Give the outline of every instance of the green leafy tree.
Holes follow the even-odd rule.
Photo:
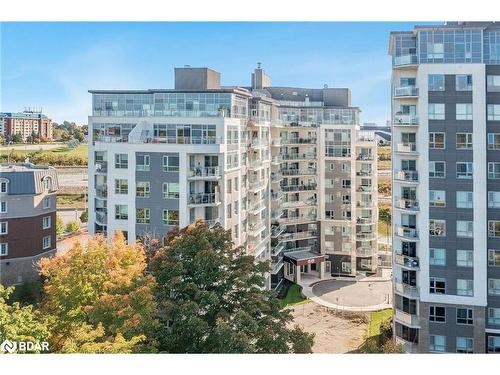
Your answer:
[[[41,309],[51,320],[49,343],[54,351],[59,352],[112,353],[155,352],[157,344],[155,337],[159,326],[156,316],[156,304],[154,298],[155,281],[153,276],[144,274],[146,266],[144,251],[140,245],[127,245],[121,232],[115,235],[111,244],[102,236],[90,241],[85,248],[78,243],[65,254],[50,258],[44,258],[40,261],[41,275],[45,278],[44,291],[41,303]]]
[[[17,133],[12,136],[12,142],[15,143],[21,143],[23,142],[23,138],[21,134],[19,133]]]
[[[88,221],[88,211],[87,209],[85,210],[81,213],[80,217],[79,217],[81,222],[83,223],[87,223]]]
[[[386,235],[388,239],[389,237],[389,229],[391,226],[392,219],[391,210],[388,208],[380,208],[379,211],[379,219],[383,221],[386,225]]]
[[[67,223],[66,228],[66,232],[70,233],[74,233],[79,230],[79,224],[75,221],[71,221]]]
[[[63,221],[61,217],[57,216],[56,219],[56,232],[57,236],[61,236],[63,234],[65,230],[65,226]]]
[[[284,309],[273,292],[265,290],[265,273],[269,271],[269,264],[261,262],[256,262],[254,257],[247,255],[243,247],[234,248],[230,233],[219,226],[210,229],[206,223],[200,221],[181,230],[176,229],[169,233],[166,246],[158,251],[151,261],[151,269],[158,282],[157,299],[163,326],[160,350],[172,353],[311,353],[314,335],[306,333],[298,327],[289,327],[292,317],[289,310]]]
[[[17,301],[9,305],[7,302],[14,288],[6,288],[0,284],[0,337],[2,340],[7,339],[14,341],[26,341],[35,342],[46,341],[49,336],[48,322],[43,316],[30,305],[22,307]]]

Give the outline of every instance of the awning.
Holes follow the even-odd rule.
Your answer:
[[[305,250],[302,251],[288,252],[284,254],[284,260],[297,266],[301,266],[311,264],[315,264],[320,263],[325,261],[325,256],[320,254]]]

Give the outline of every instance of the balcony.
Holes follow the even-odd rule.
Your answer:
[[[365,193],[369,193],[374,192],[374,187],[371,185],[361,185],[355,190],[358,192]]]
[[[369,161],[373,160],[373,154],[369,153],[361,153],[357,155],[356,160],[361,161]]]
[[[371,232],[357,232],[356,235],[356,241],[371,241],[376,239],[377,237],[375,233]]]
[[[374,249],[370,248],[365,248],[361,247],[356,249],[356,256],[359,257],[372,257],[374,254]]]
[[[418,315],[414,314],[410,314],[396,308],[395,311],[395,319],[404,324],[408,326],[417,327],[419,327],[419,319]]]
[[[414,299],[418,299],[419,297],[419,288],[416,286],[414,286],[404,283],[397,279],[395,279],[394,284],[395,291],[406,296],[407,297]]]
[[[95,190],[96,192],[96,197],[102,199],[106,199],[108,195],[107,188],[107,186],[103,185],[105,186],[96,186]]]
[[[211,228],[218,224],[222,224],[222,221],[220,217],[219,218],[211,219],[205,219],[206,224]]]
[[[161,137],[146,137],[142,136],[135,139],[130,139],[129,143],[140,143],[163,144],[171,144],[206,145],[210,145],[221,144],[224,142],[222,137],[189,137],[177,136],[167,137],[169,136]]]
[[[400,254],[396,254],[394,259],[395,263],[401,266],[412,269],[417,270],[419,269],[419,258],[417,257],[412,257]]]
[[[107,161],[96,161],[95,164],[95,172],[98,173],[107,173],[108,164]]]
[[[219,195],[218,193],[192,193],[188,195],[188,206],[216,206],[220,204],[220,200]]]
[[[414,65],[418,64],[418,56],[415,54],[406,54],[408,55],[394,56],[393,59],[393,66],[396,67],[401,67],[410,65]]]
[[[317,250],[315,246],[305,246],[297,247],[291,246],[293,247],[286,247],[283,251],[283,253],[297,252],[302,251],[306,251],[317,252]]]
[[[356,203],[356,207],[361,208],[374,208],[376,206],[374,201],[372,200],[368,201],[359,201]]]
[[[271,201],[279,201],[284,197],[284,193],[280,190],[279,191],[271,193]]]
[[[284,225],[277,225],[279,226],[274,226],[271,231],[271,237],[274,238],[278,237],[280,235],[285,232],[286,228],[286,226]]]
[[[292,168],[288,168],[286,169],[282,169],[281,172],[283,176],[303,176],[316,175],[318,169],[314,168],[300,169]]]
[[[192,180],[201,179],[199,180],[210,179],[219,179],[221,176],[221,172],[219,167],[196,167],[190,169],[190,173],[188,179]]]
[[[298,160],[307,160],[316,159],[317,155],[314,153],[292,153],[288,154],[280,154],[281,161]]]
[[[249,145],[249,146],[251,149],[266,148],[269,146],[269,142],[267,140],[255,138],[253,139],[252,139],[250,144]]]
[[[304,184],[303,183],[299,185],[291,185],[283,186],[281,187],[282,191],[287,192],[309,191],[312,191],[317,189],[317,185],[316,183],[312,183]]]
[[[281,141],[280,141],[282,145],[291,145],[310,144],[316,144],[317,140],[315,137],[299,138],[301,137],[293,137],[289,138],[281,138]]]
[[[283,217],[278,220],[281,223],[289,225],[293,224],[297,224],[310,222],[317,221],[317,215],[315,214],[306,214],[308,215],[303,215]]]
[[[273,183],[277,183],[283,180],[283,176],[281,172],[272,172],[271,175],[271,182]]]
[[[276,256],[283,252],[284,248],[284,244],[281,242],[279,242],[279,243],[271,248],[271,254],[272,256]]]
[[[419,125],[419,121],[417,116],[416,115],[408,114],[396,114],[394,118],[394,125],[399,126],[417,126]]]
[[[249,182],[248,189],[248,190],[253,192],[257,192],[265,188],[266,188],[267,184],[265,180],[259,180],[257,181],[253,181]]]
[[[311,231],[292,232],[294,233],[286,232],[288,233],[283,233],[282,238],[283,242],[287,241],[291,241],[304,239],[311,238],[315,238],[318,236],[318,232],[310,230]]]
[[[313,206],[317,205],[317,200],[313,198],[310,198],[306,200],[300,200],[286,201],[282,203],[282,207],[285,208],[299,208],[304,207]]]
[[[404,199],[396,197],[395,200],[394,207],[398,209],[401,209],[411,211],[419,211],[419,202],[418,200],[408,199]]]
[[[373,171],[371,170],[361,170],[356,172],[356,176],[365,177],[369,177],[373,176]]]
[[[107,211],[97,211],[97,210],[95,211],[96,217],[96,223],[97,223],[101,225],[107,225]]]
[[[375,219],[372,217],[359,217],[356,219],[356,223],[357,225],[361,225],[374,224],[375,223]]]
[[[396,87],[394,90],[394,97],[399,98],[407,98],[418,97],[419,95],[419,90],[417,87],[413,86],[405,86],[403,87]]]
[[[251,236],[255,237],[255,236],[260,234],[266,227],[265,221],[264,219],[260,219],[253,222],[249,222],[248,227],[248,234]]]
[[[263,211],[266,207],[266,199],[261,199],[257,201],[250,204],[247,211],[251,214],[256,215],[254,214],[258,214]]]
[[[396,340],[395,338],[397,344],[401,345],[405,353],[411,354],[414,353],[414,354],[418,353],[418,345],[419,344],[408,341],[407,341],[400,337],[396,336]]]
[[[418,155],[416,143],[396,143],[395,151],[396,153],[409,154]]]
[[[409,182],[414,183],[418,183],[419,179],[418,178],[418,171],[411,171],[406,170],[402,171],[395,171],[394,175],[394,179],[398,181]]]
[[[275,210],[274,209],[271,213],[271,219],[272,221],[276,221],[283,216],[283,210],[279,209]]]
[[[405,239],[415,241],[419,239],[419,234],[417,229],[403,226],[396,225],[396,229],[395,233],[396,235]]]
[[[273,262],[271,265],[271,269],[272,274],[275,274],[279,272],[279,271],[283,266],[283,260],[282,258],[277,261],[278,262]]]

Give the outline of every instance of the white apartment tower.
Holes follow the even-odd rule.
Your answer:
[[[500,25],[489,22],[455,23],[434,26],[416,26],[413,31],[391,33],[389,53],[393,57],[392,84],[393,197],[393,226],[395,317],[395,336],[408,352],[486,353],[500,352],[500,244],[500,127]]]
[[[377,272],[378,259],[376,234],[377,208],[376,145],[373,134],[359,132],[359,109],[350,106],[350,91],[346,89],[313,89],[273,87],[269,76],[259,67],[252,73],[252,87],[221,87],[219,73],[207,68],[175,68],[175,89],[156,90],[92,90],[92,114],[89,118],[89,130],[93,140],[89,149],[89,232],[111,235],[117,230],[123,231],[130,242],[146,235],[162,238],[176,225],[183,227],[199,219],[220,224],[231,232],[235,246],[242,245],[259,260],[272,262],[267,287],[278,288],[284,279],[299,283],[302,275],[322,278],[329,274],[350,276]]]

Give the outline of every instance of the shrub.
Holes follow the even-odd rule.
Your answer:
[[[87,223],[88,221],[88,210],[84,210],[80,216],[80,221],[83,223]]]
[[[76,232],[79,228],[79,224],[75,221],[70,221],[66,226],[66,232],[71,233],[72,233]]]
[[[63,220],[58,216],[57,215],[56,222],[56,232],[57,236],[59,236],[63,234],[65,229]]]

